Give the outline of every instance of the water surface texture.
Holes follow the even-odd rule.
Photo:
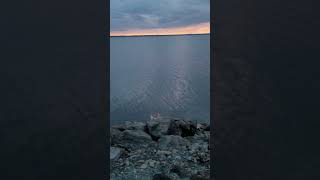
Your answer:
[[[163,116],[169,116],[178,117],[202,121],[209,121],[210,107],[210,39],[209,35],[188,35],[184,36],[152,36],[130,37],[112,37],[110,41],[111,67],[110,71],[111,79],[110,105],[111,119],[111,124],[119,123],[130,120],[139,121],[144,121],[149,119],[151,113],[159,112]]]

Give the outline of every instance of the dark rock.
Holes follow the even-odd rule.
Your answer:
[[[180,136],[174,135],[165,135],[167,136],[163,136],[159,139],[158,144],[159,142],[159,147],[160,149],[173,148],[183,148],[183,147],[191,145],[189,141],[185,139]]]
[[[194,136],[196,132],[197,128],[196,130],[196,125],[191,122],[183,122],[185,123],[181,123],[180,126],[182,132],[181,135],[183,137],[190,136]]]
[[[209,180],[209,178],[208,177],[204,177],[200,175],[192,175],[190,178],[190,180]]]
[[[123,134],[120,130],[115,128],[111,128],[110,131],[110,136],[111,140],[110,138],[111,145],[118,144],[121,140],[123,136]]]
[[[182,132],[180,126],[179,120],[171,120],[169,125],[167,134],[170,135],[177,135],[181,136]]]
[[[197,129],[197,125],[190,121],[181,120],[177,120],[173,119],[175,120],[171,120],[169,126],[167,135],[179,135],[183,137],[189,136],[193,136],[196,133]]]
[[[197,124],[197,129],[206,131],[210,131],[210,124],[204,123],[199,123],[201,124]]]
[[[118,129],[116,130],[122,131],[126,130],[126,126],[123,124],[116,124],[118,125],[113,125],[112,128],[114,129]]]
[[[170,169],[170,172],[175,173],[180,176],[182,176],[181,169],[179,166],[175,165]]]
[[[171,180],[171,178],[166,175],[162,174],[156,174],[154,175],[152,180]]]

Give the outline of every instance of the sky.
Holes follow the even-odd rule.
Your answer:
[[[205,34],[210,32],[210,0],[110,0],[110,35],[113,36],[148,35],[162,35],[185,34]]]

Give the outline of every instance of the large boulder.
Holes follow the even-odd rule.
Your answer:
[[[169,126],[170,124],[170,119],[164,119],[160,118],[158,119],[154,119],[147,122],[147,129],[146,127],[147,132],[151,135],[154,140],[158,140],[161,136],[166,135],[167,135]]]
[[[127,141],[131,143],[144,143],[151,142],[152,140],[151,136],[145,132],[140,130],[125,130],[124,132],[123,130],[123,135],[122,139],[125,141]]]
[[[150,135],[143,131],[137,130],[124,130],[122,133],[121,140],[120,138],[116,145],[126,149],[126,150],[131,151],[132,151],[138,148],[146,148],[150,146],[153,146],[155,142],[152,139]]]
[[[184,137],[189,136],[194,136],[197,130],[197,125],[191,121],[182,120],[172,119],[169,125],[167,134],[170,135],[178,135]]]
[[[124,128],[127,130],[136,130],[145,131],[146,129],[146,123],[141,122],[127,121],[126,121],[124,125]]]
[[[173,135],[165,135],[167,136],[163,136],[159,139],[158,144],[160,149],[174,148],[177,149],[183,148],[190,145],[190,142],[186,139],[182,138],[181,136]]]

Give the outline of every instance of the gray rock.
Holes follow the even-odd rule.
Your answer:
[[[114,159],[111,164],[111,179],[118,180],[124,179],[139,180],[157,180],[162,179],[166,180],[170,179],[185,180],[190,180],[191,175],[193,179],[209,179],[210,169],[209,159],[210,155],[210,151],[208,148],[208,139],[210,132],[198,127],[191,122],[177,119],[167,118],[158,118],[148,122],[146,124],[138,122],[128,122],[111,129],[111,139],[113,143],[117,142],[112,148],[118,147],[122,150],[119,156],[119,151],[111,150],[114,155],[110,155],[110,159]],[[193,134],[195,129],[197,133]],[[169,135],[171,133],[174,135]]]
[[[145,163],[141,165],[140,167],[141,169],[145,169],[149,166]]]
[[[185,139],[180,136],[174,135],[166,135],[161,137],[158,142],[159,146],[160,149],[173,148],[179,149],[183,147],[187,146],[191,143],[189,141]]]
[[[111,145],[118,144],[121,140],[123,136],[123,134],[120,130],[115,128],[111,128],[110,131],[110,139]]]
[[[126,130],[124,131],[123,132],[123,137],[122,139],[126,141],[128,141],[133,144],[134,143],[144,143],[151,142],[152,140],[151,136],[145,132],[144,131],[136,130]]]
[[[110,147],[110,159],[111,161],[115,161],[115,160],[119,159],[119,158],[121,155],[123,151],[123,149],[115,147]]]
[[[127,121],[125,123],[125,129],[130,130],[136,130],[145,131],[146,129],[146,123],[141,122]]]
[[[120,131],[124,131],[126,128],[125,124],[115,124],[117,125],[112,125],[112,128],[115,129],[119,130]]]
[[[147,122],[147,130],[152,137],[156,140],[160,138],[161,136],[166,135],[167,135],[168,130],[170,123],[170,119],[165,119],[159,118],[161,119],[154,119]]]
[[[198,124],[197,125],[197,129],[206,131],[210,131],[210,124],[204,123],[200,123]]]

